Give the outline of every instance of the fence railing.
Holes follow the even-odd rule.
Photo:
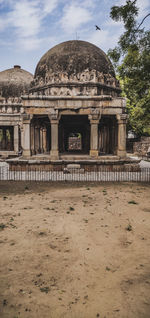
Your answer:
[[[130,169],[116,168],[115,167],[112,172],[109,168],[94,167],[89,171],[82,169],[72,169],[68,172],[66,169],[59,171],[41,168],[33,168],[28,167],[27,166],[25,170],[21,169],[18,170],[17,168],[12,170],[9,169],[9,166],[0,166],[0,181],[58,181],[80,181],[105,182],[114,181],[112,182],[121,181],[147,182],[150,182],[150,168],[144,168],[139,171],[135,171]]]

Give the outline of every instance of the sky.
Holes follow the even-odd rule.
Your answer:
[[[43,54],[55,45],[68,40],[82,40],[91,42],[99,47],[107,53],[109,48],[114,48],[119,38],[123,31],[123,27],[121,22],[115,22],[109,17],[110,9],[113,5],[121,5],[125,4],[126,0],[41,0],[0,0],[0,71],[11,68],[16,64],[20,65],[24,69],[34,74],[36,66]],[[138,21],[141,22],[143,17],[150,12],[150,0],[137,0],[139,11]],[[147,28],[150,23],[150,18],[148,17],[144,22],[143,27]],[[98,25],[101,29],[101,31],[95,29],[95,25]]]

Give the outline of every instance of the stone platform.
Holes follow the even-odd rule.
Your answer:
[[[140,171],[140,160],[136,159],[128,158],[120,159],[116,156],[111,156],[99,157],[96,159],[91,159],[90,156],[63,156],[58,160],[51,160],[49,156],[41,156],[37,155],[39,156],[34,156],[30,158],[24,158],[22,157],[18,158],[5,160],[9,165],[10,170],[22,170],[24,171],[28,169],[32,170],[39,169],[47,171],[67,171],[67,169],[76,170],[80,169],[86,171],[106,170],[113,171],[119,170],[126,171]]]

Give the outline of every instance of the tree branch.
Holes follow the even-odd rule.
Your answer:
[[[143,23],[145,19],[149,16],[150,16],[150,13],[148,13],[143,19],[141,23],[139,25],[136,31],[138,31],[140,27]]]

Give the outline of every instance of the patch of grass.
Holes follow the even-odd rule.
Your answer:
[[[13,228],[17,228],[13,223],[9,223],[9,225]]]
[[[83,219],[85,223],[88,223],[88,219]]]
[[[29,210],[34,208],[30,206],[25,207],[23,209],[25,210]]]
[[[72,207],[69,208],[70,211],[74,211],[75,209]]]
[[[41,292],[45,292],[47,294],[50,290],[50,288],[46,286],[47,287],[41,287],[40,290]]]
[[[127,231],[132,231],[133,229],[131,224],[129,223],[127,227],[126,228]]]
[[[5,227],[6,229],[6,225],[4,223],[0,223],[0,231],[4,230]]]
[[[127,202],[129,203],[127,204],[138,204],[136,201],[132,200]]]
[[[38,235],[42,236],[46,235],[46,232],[42,231],[38,233],[40,234]]]

